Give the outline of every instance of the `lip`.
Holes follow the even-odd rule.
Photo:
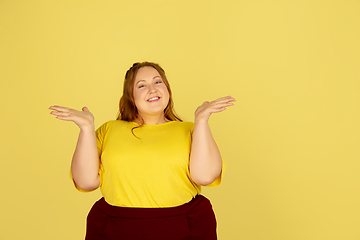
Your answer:
[[[162,98],[159,96],[154,96],[146,100],[149,102],[153,102],[158,101]],[[155,97],[159,98],[151,101],[150,100],[150,99],[155,98]]]

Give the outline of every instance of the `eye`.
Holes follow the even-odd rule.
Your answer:
[[[143,84],[141,85],[139,85],[138,88],[142,88],[146,86]]]
[[[160,80],[158,80],[154,83],[157,84],[162,83],[162,81]]]

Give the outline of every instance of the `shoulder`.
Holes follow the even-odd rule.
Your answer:
[[[181,122],[181,123],[184,127],[191,128],[193,129],[194,127],[194,123],[192,122]]]
[[[127,126],[131,124],[132,123],[121,120],[111,120],[102,124],[96,131],[99,132],[106,132],[110,129],[121,127]]]
[[[126,123],[125,121],[121,120],[111,120],[106,122],[102,125],[110,126],[113,126]]]
[[[193,131],[194,127],[194,123],[192,122],[183,122],[177,121],[173,124],[180,128],[185,129],[183,130],[188,130]]]

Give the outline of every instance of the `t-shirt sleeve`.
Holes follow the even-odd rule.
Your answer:
[[[101,163],[101,157],[103,145],[104,140],[108,125],[106,124],[108,123],[105,123],[99,127],[95,132],[97,148],[98,152],[99,164],[100,184],[99,186],[103,185],[102,184],[102,175],[103,167]],[[86,190],[82,189],[77,185],[72,176],[71,167],[70,170],[70,177],[72,180],[74,184],[75,188],[81,192],[90,192],[95,190],[97,189],[91,190]]]

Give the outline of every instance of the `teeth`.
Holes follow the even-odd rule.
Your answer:
[[[150,99],[147,101],[151,101],[159,99],[159,97],[155,97]]]

